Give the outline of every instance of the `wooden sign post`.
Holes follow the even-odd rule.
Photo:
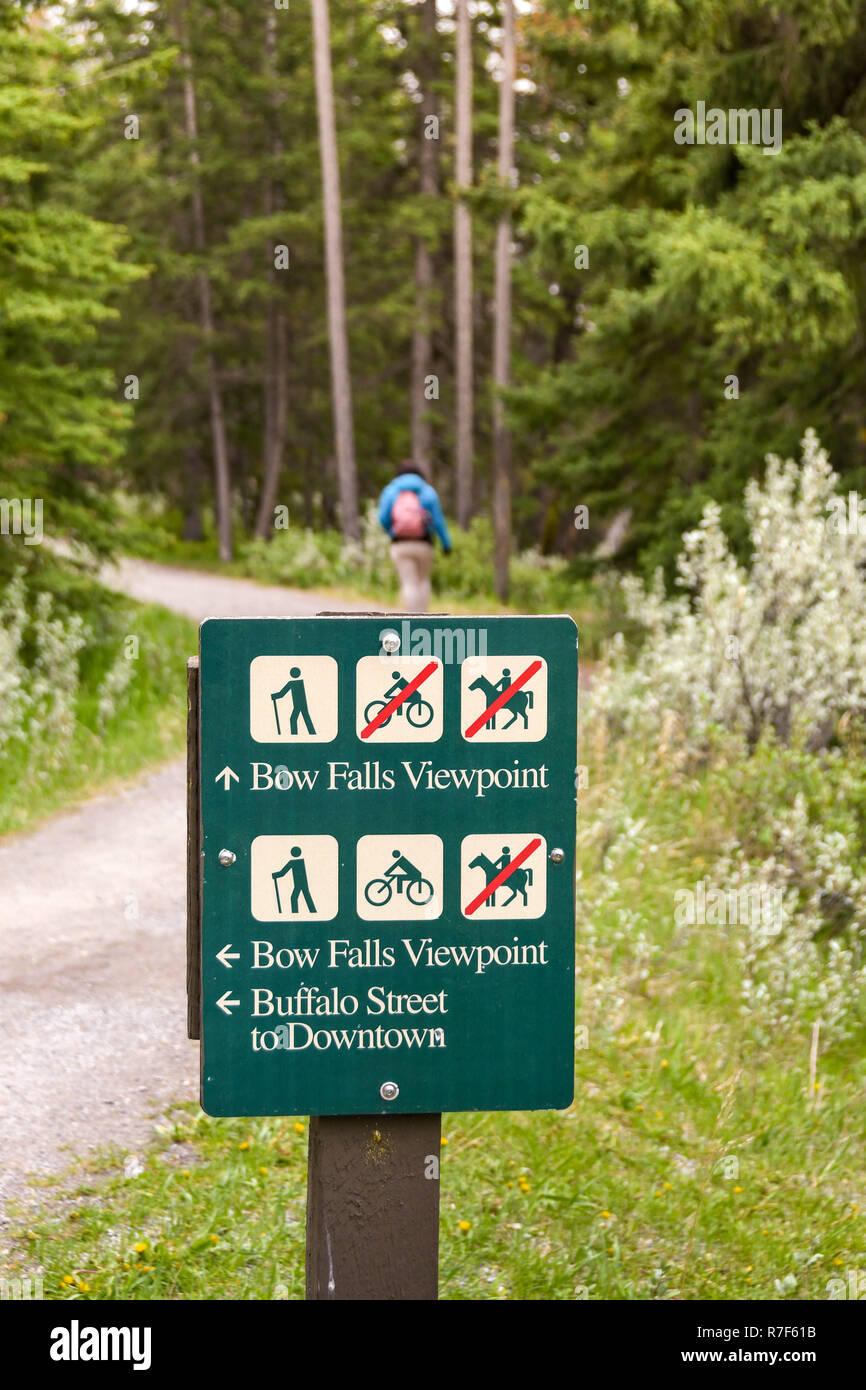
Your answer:
[[[202,1040],[202,1106],[213,1116],[310,1114],[306,1297],[317,1300],[436,1298],[441,1111],[567,1107],[573,1096],[574,861],[577,667],[576,629],[568,617],[473,618],[342,615],[283,619],[208,619],[201,627],[200,672],[190,662],[190,800],[189,1029]]]

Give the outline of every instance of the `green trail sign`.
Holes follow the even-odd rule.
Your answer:
[[[379,615],[265,619],[209,619],[201,626],[202,1002],[202,1105],[212,1115],[423,1113],[442,1111],[567,1107],[573,1096],[573,971],[577,653],[576,628],[569,617],[396,618]]]

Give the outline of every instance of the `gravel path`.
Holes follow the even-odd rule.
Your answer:
[[[35,832],[0,842],[0,987],[3,997],[4,1045],[0,1058],[0,1209],[10,1200],[35,1197],[26,1175],[56,1173],[89,1149],[116,1145],[133,1150],[149,1141],[155,1121],[170,1102],[198,1097],[198,1045],[185,1038],[185,762],[177,761],[118,793],[100,797],[47,822]],[[314,592],[262,587],[251,582],[137,561],[124,561],[105,581],[135,598],[159,603],[198,620],[208,616],[310,615],[322,610],[364,611],[361,605],[339,604]]]

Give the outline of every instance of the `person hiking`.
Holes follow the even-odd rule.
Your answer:
[[[436,491],[427,481],[412,460],[404,460],[397,475],[382,492],[378,508],[379,521],[391,538],[391,553],[400,584],[402,602],[406,611],[420,613],[428,611],[430,601],[434,535],[439,536],[445,555],[451,552],[451,539]]]

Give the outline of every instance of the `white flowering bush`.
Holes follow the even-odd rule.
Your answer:
[[[344,543],[341,559],[341,569],[348,578],[366,587],[374,587],[390,581],[393,573],[390,558],[390,543],[388,535],[379,521],[377,507],[369,502],[361,520],[361,541]]]
[[[23,580],[17,575],[0,594],[0,752],[21,727],[28,700],[26,674],[21,655],[22,640],[28,617],[25,605]]]
[[[14,743],[26,740],[30,763],[44,776],[63,762],[75,725],[79,678],[78,655],[91,633],[79,616],[64,618],[55,615],[50,594],[38,594],[31,614],[27,611],[23,578],[17,574],[0,593],[0,753]]]
[[[628,664],[622,637],[614,641],[607,673],[599,682],[596,704],[616,728],[655,739],[673,719],[691,751],[704,751],[714,728],[734,732],[750,751],[769,729],[782,743],[826,748],[843,713],[866,711],[866,536],[831,523],[845,501],[836,494],[837,479],[813,430],[803,438],[801,463],[768,455],[765,480],[749,482],[744,503],[753,555],[746,567],[737,562],[721,526],[719,505],[708,504],[699,527],[685,535],[677,566],[681,594],[667,598],[660,573],[648,588],[634,577],[624,581],[628,615],[647,635],[635,664]]]
[[[825,1036],[839,1040],[852,1036],[861,1019],[866,996],[866,875],[852,862],[849,836],[814,822],[802,794],[797,794],[791,807],[773,808],[773,852],[760,861],[750,861],[738,844],[715,865],[715,876],[732,889],[766,888],[778,892],[783,908],[776,918],[753,912],[731,934],[741,962],[741,1009],[765,1037],[800,1020],[821,1023]],[[844,770],[837,770],[844,784]]]

